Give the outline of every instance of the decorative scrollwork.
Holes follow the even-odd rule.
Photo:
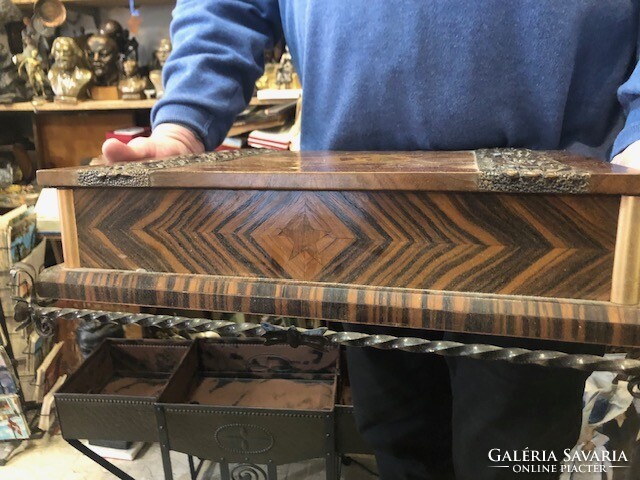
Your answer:
[[[194,155],[181,155],[159,160],[151,160],[136,162],[123,163],[107,166],[98,166],[78,171],[78,182],[79,186],[128,187],[141,187],[150,186],[150,174],[154,171],[170,168],[181,167],[197,164],[221,162],[258,154],[264,154],[265,150],[255,149],[245,149],[216,152],[210,152]]]
[[[572,194],[583,193],[588,190],[590,175],[588,171],[567,164],[552,158],[544,152],[534,151],[526,149],[486,149],[476,151],[476,159],[479,170],[479,188],[484,191],[495,192],[534,193],[563,193]]]
[[[629,379],[628,386],[628,390],[631,395],[636,399],[640,399],[640,376],[634,376]]]
[[[248,463],[241,463],[243,464],[238,464],[231,469],[230,474],[230,478],[233,480],[267,480],[267,475],[264,469],[263,469],[257,465]]]
[[[50,319],[35,320],[34,325],[35,330],[41,337],[49,337],[53,336],[56,330],[56,323]]]

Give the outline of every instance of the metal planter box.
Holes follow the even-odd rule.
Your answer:
[[[123,340],[107,339],[78,369],[55,396],[63,437],[68,440],[88,439],[160,442],[166,479],[172,478],[169,450],[218,462],[226,478],[257,472],[269,479],[277,478],[275,466],[315,458],[325,458],[328,479],[336,479],[339,474],[338,454],[371,452],[356,430],[348,387],[341,384],[339,347],[332,346],[321,352],[307,346],[267,345],[263,341],[234,339],[200,339],[196,341],[172,342],[157,340]]]
[[[326,351],[319,351],[303,346],[293,349],[287,346],[266,346],[260,342],[235,342],[204,341],[197,342],[197,348],[190,351],[160,398],[170,449],[221,462],[238,463],[249,461],[254,464],[282,464],[335,454],[335,430],[334,409],[338,395],[339,349],[334,347]]]
[[[158,442],[158,433],[154,405],[173,373],[192,346],[192,342],[173,342],[150,340],[122,340],[108,339],[86,359],[80,367],[67,381],[55,396],[58,414],[63,436],[67,439],[90,439]]]

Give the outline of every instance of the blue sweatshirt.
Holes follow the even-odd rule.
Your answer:
[[[303,84],[302,148],[308,150],[331,149],[358,150],[451,150],[490,147],[566,148],[601,156],[614,155],[640,138],[640,68],[636,68],[640,10],[638,0],[178,0],[170,27],[174,49],[164,68],[165,95],[152,111],[153,125],[169,122],[182,124],[197,133],[210,150],[222,141],[235,118],[251,98],[254,82],[263,73],[263,51],[284,34]]]

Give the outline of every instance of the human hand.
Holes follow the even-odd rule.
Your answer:
[[[640,170],[640,141],[636,141],[630,145],[623,151],[617,155],[613,159],[611,163],[635,169]]]
[[[151,137],[137,137],[126,144],[116,139],[109,139],[105,141],[102,147],[103,156],[107,163],[138,161],[153,158],[159,158],[176,155],[204,153],[204,146],[197,138],[192,131],[180,125],[167,123],[158,125],[153,131]]]

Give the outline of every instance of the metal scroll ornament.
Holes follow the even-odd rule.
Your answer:
[[[233,480],[267,480],[267,474],[262,468],[257,465],[248,463],[243,463],[235,466],[230,470],[230,478]]]

